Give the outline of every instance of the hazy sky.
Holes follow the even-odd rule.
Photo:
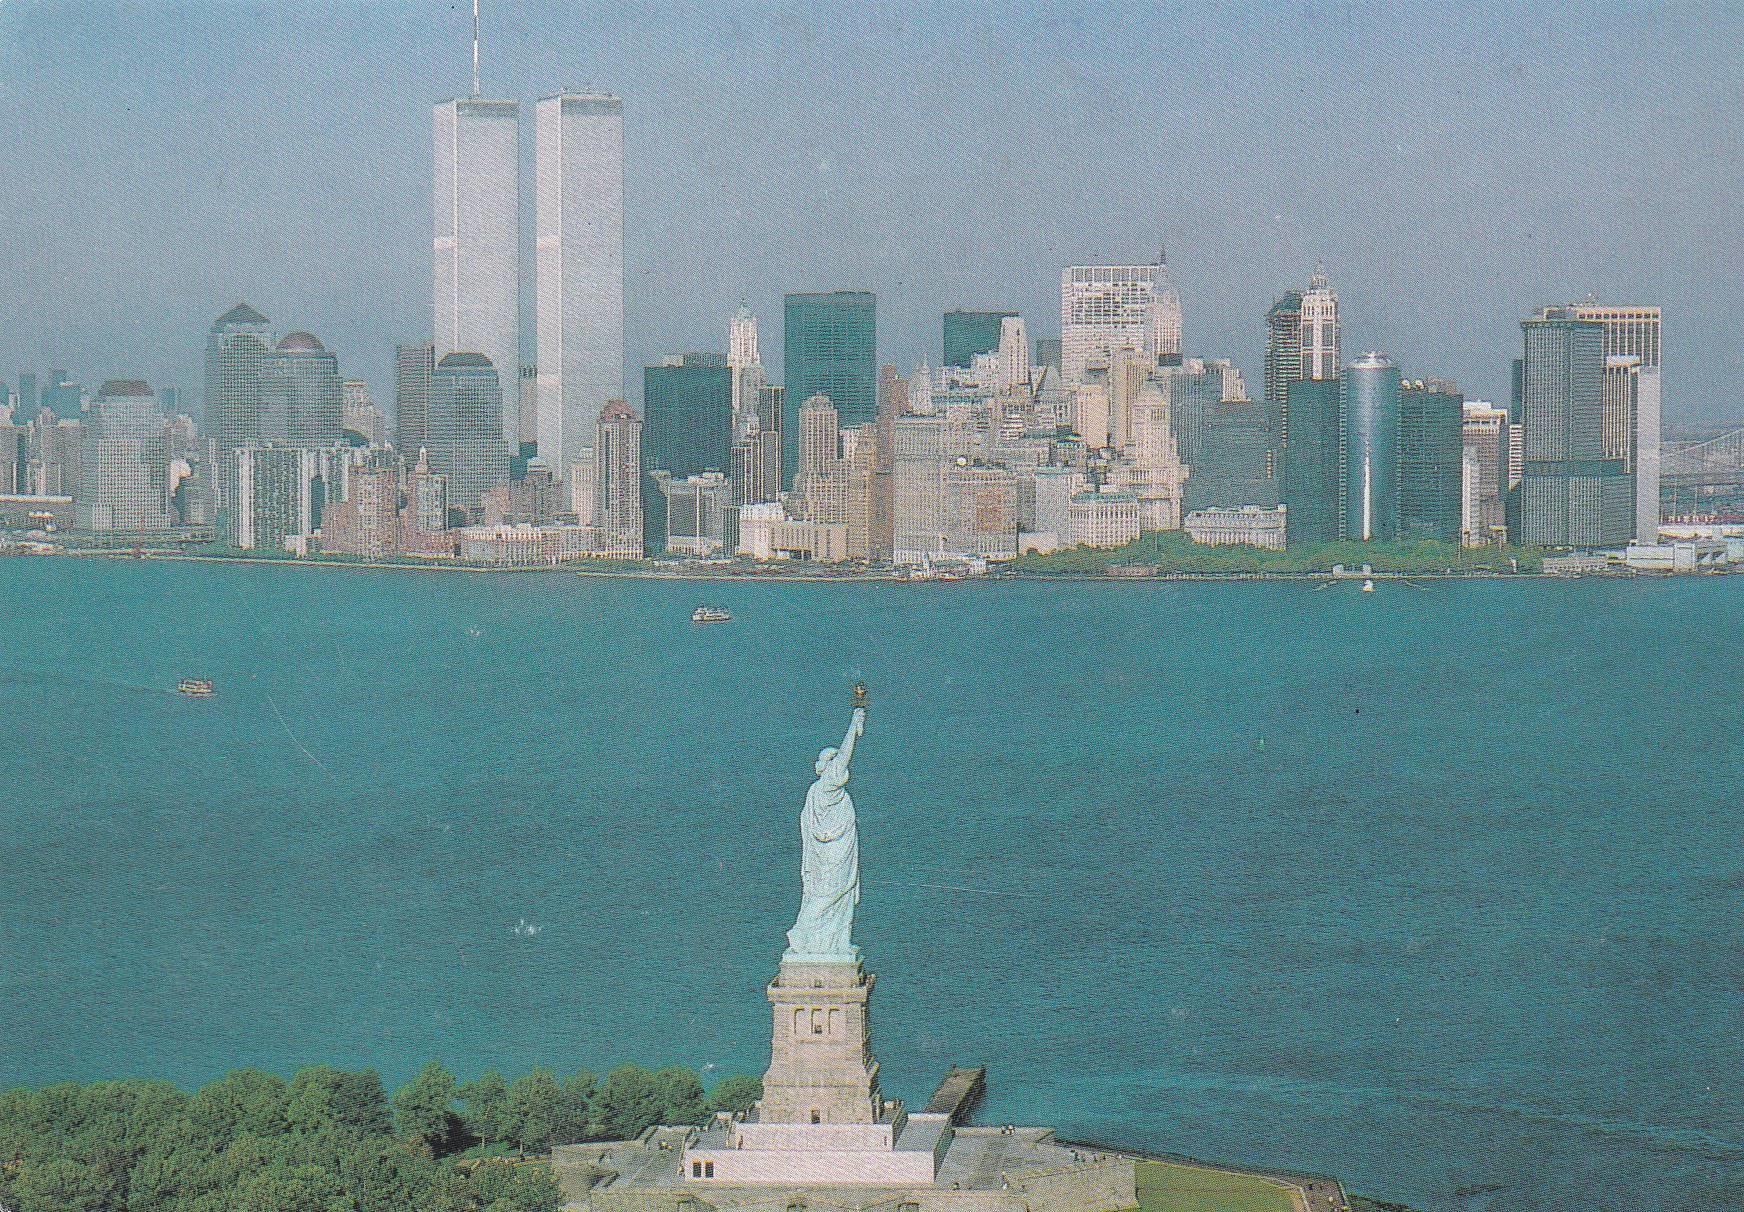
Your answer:
[[[1504,398],[1521,315],[1531,305],[1586,296],[1666,307],[1666,411],[1671,418],[1744,415],[1739,217],[1744,190],[1744,4],[1421,6],[1286,2],[1223,7],[1084,4],[588,4],[485,0],[484,92],[530,100],[563,86],[606,86],[626,98],[628,388],[639,397],[640,366],[668,351],[724,347],[726,318],[743,297],[762,318],[766,362],[779,364],[781,293],[845,287],[876,290],[882,361],[938,360],[940,311],[954,307],[1019,308],[1036,336],[1057,334],[1059,266],[1080,261],[1147,259],[1165,244],[1183,299],[1188,353],[1235,357],[1257,389],[1264,307],[1324,259],[1345,311],[1345,350],[1386,349],[1412,374],[1453,376],[1475,397]],[[246,298],[284,330],[307,327],[388,398],[392,343],[429,335],[431,103],[468,88],[470,9],[461,3],[108,4],[0,2],[0,377],[65,365],[82,382],[135,374],[198,391],[204,332],[217,313]]]

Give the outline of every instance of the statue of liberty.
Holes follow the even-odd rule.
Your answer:
[[[807,792],[800,819],[802,842],[802,902],[795,922],[789,933],[784,960],[850,963],[858,956],[850,935],[860,891],[857,831],[854,805],[846,789],[855,742],[863,732],[866,710],[866,691],[863,683],[854,687],[854,705],[850,723],[840,747],[826,747],[819,754],[814,767],[817,777]]]

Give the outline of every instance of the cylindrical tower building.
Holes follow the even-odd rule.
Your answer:
[[[1392,540],[1398,537],[1398,467],[1401,373],[1386,355],[1370,351],[1345,367],[1341,380],[1341,407],[1344,435],[1341,535],[1348,540]]]

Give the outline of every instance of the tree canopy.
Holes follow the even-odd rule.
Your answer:
[[[434,1060],[388,1097],[378,1073],[311,1065],[286,1079],[257,1069],[238,1069],[191,1092],[154,1080],[102,1081],[0,1091],[0,1204],[12,1212],[518,1212],[556,1212],[562,1200],[548,1166],[535,1159],[561,1143],[633,1137],[656,1123],[700,1123],[715,1110],[745,1110],[761,1093],[756,1077],[730,1076],[706,1094],[696,1072],[678,1065],[652,1072],[636,1064],[620,1065],[600,1082],[585,1068],[561,1077],[542,1067],[510,1080],[492,1070],[464,1083]]]

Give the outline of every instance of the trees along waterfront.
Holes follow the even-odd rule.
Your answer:
[[[503,1164],[492,1155],[543,1153],[555,1144],[632,1135],[652,1123],[699,1123],[714,1109],[741,1109],[761,1093],[755,1077],[728,1077],[707,1097],[694,1071],[676,1065],[652,1072],[635,1065],[618,1066],[600,1083],[585,1069],[560,1079],[549,1069],[536,1069],[509,1082],[493,1071],[463,1084],[433,1061],[388,1098],[377,1073],[316,1066],[299,1070],[290,1080],[256,1069],[236,1070],[190,1093],[162,1081],[134,1079],[0,1091],[0,1203],[13,1212],[385,1212],[555,1212],[561,1201],[549,1169],[540,1164]]]

